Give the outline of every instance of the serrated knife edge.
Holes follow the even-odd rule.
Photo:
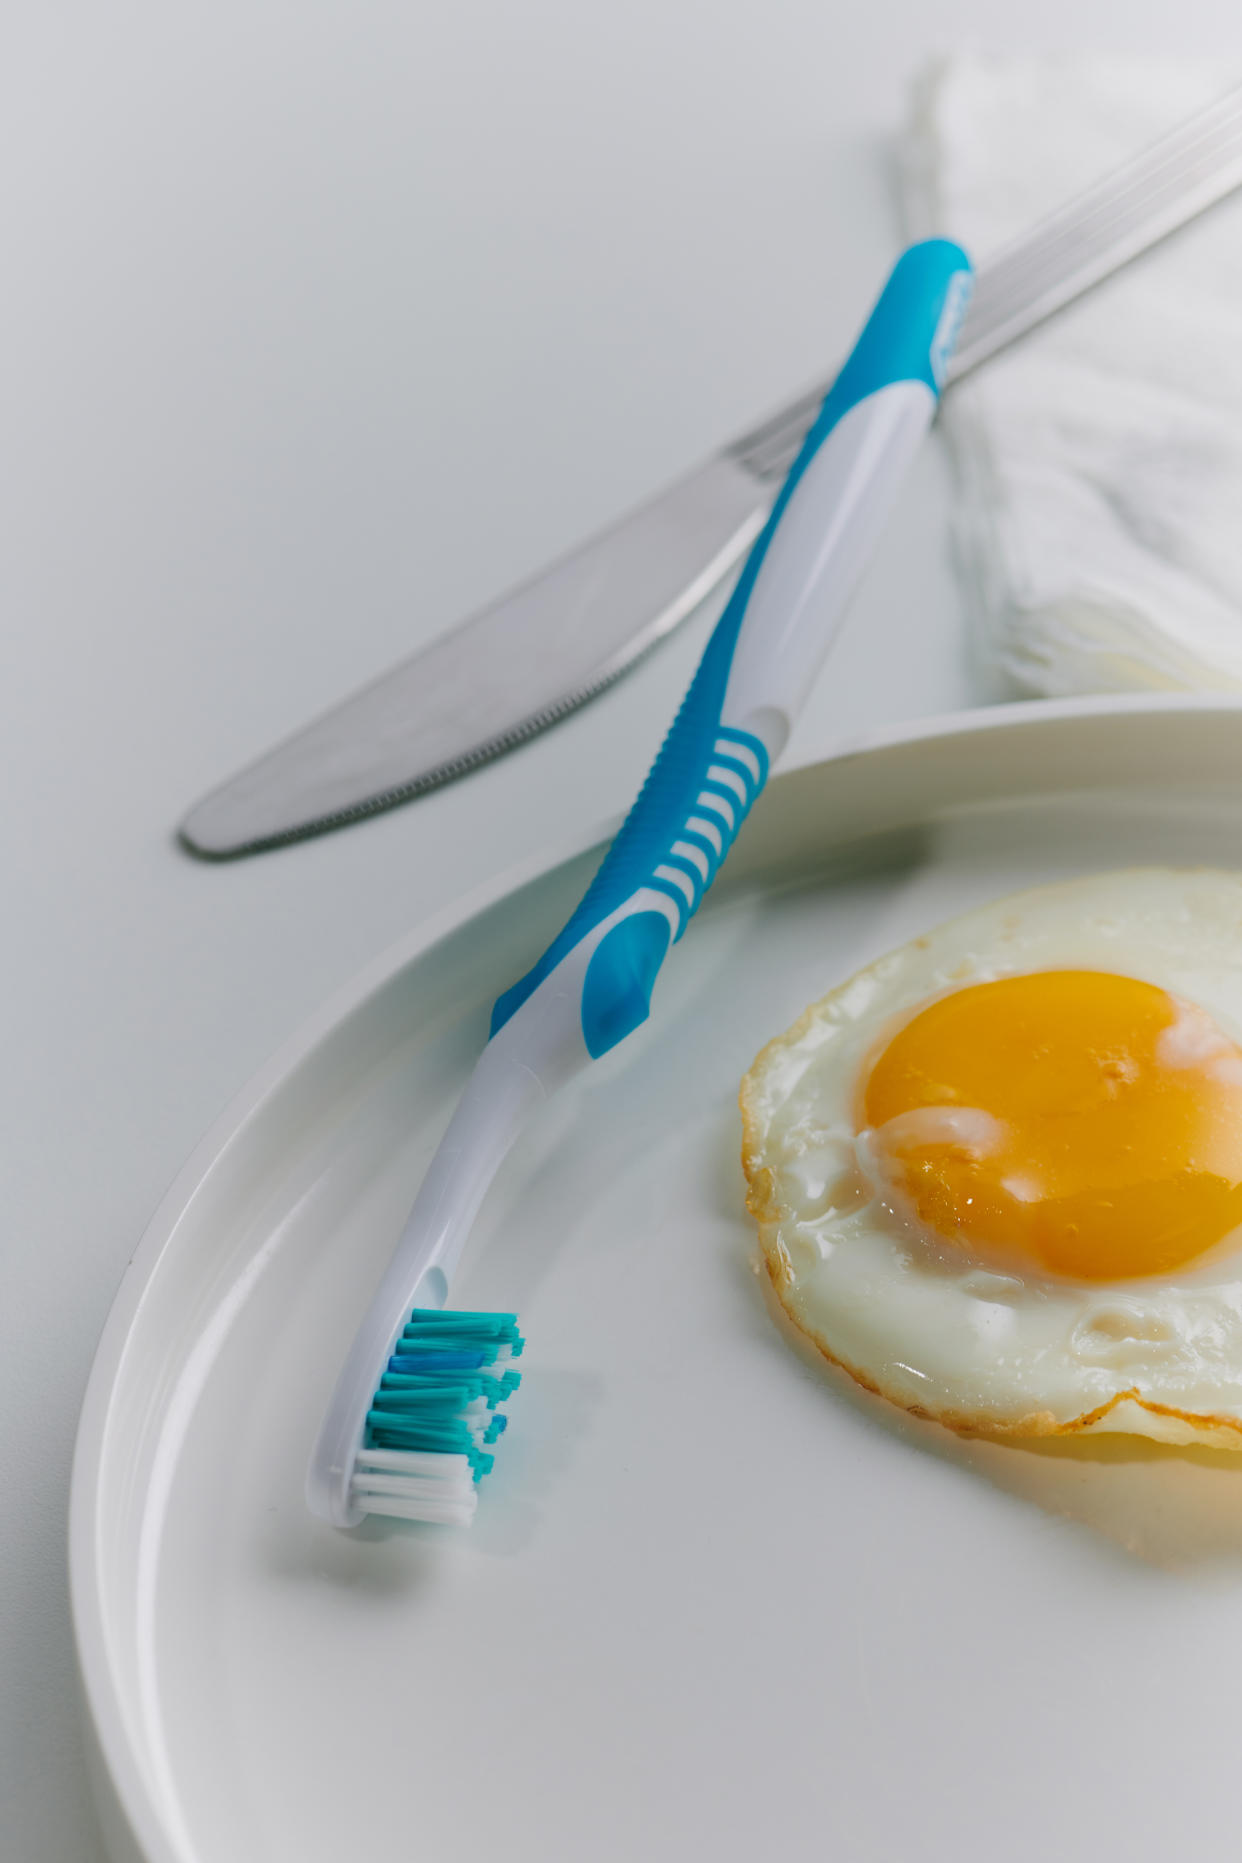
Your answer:
[[[766,504],[688,587],[683,597],[636,635],[631,648],[618,652],[601,670],[598,677],[462,753],[420,773],[409,781],[317,819],[218,850],[193,839],[192,825],[199,810],[208,806],[220,792],[211,792],[178,829],[178,839],[187,850],[206,860],[224,860],[287,846],[389,810],[471,772],[533,738],[586,703],[632,669],[695,610],[741,560],[763,524]]]

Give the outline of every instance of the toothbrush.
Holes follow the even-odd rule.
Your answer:
[[[469,1524],[518,1375],[512,1364],[523,1344],[514,1315],[446,1311],[450,1281],[485,1192],[523,1125],[554,1090],[647,1019],[653,983],[669,948],[685,931],[779,755],[816,677],[937,403],[943,372],[969,298],[972,273],[966,254],[952,242],[930,239],[904,252],[821,408],[748,559],[646,782],[577,910],[532,969],[495,1002],[489,1038],[423,1182],[391,1261],[345,1360],[312,1457],[306,1491],[311,1512],[341,1528],[374,1513],[449,1524]]]

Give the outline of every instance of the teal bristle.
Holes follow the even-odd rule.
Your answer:
[[[508,1366],[525,1348],[514,1315],[414,1308],[394,1348],[368,1412],[365,1442],[366,1449],[465,1456],[476,1482],[493,1467],[494,1458],[485,1446],[495,1443],[509,1422],[500,1408],[520,1383],[520,1374]]]

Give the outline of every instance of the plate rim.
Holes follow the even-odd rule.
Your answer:
[[[505,897],[613,837],[623,817],[617,813],[508,865],[402,934],[334,990],[285,1039],[227,1102],[171,1180],[145,1226],[113,1296],[93,1357],[75,1432],[68,1512],[69,1602],[83,1724],[96,1802],[111,1855],[125,1863],[189,1863],[186,1854],[168,1828],[139,1757],[112,1669],[95,1553],[101,1504],[100,1461],[115,1382],[138,1308],[192,1196],[231,1138],[308,1058],[334,1029],[420,956]],[[842,740],[827,752],[781,767],[773,783],[817,767],[838,764],[890,749],[1012,732],[1023,726],[1107,717],[1218,714],[1242,718],[1242,694],[1144,693],[1010,701],[870,727]]]

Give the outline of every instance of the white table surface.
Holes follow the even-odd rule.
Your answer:
[[[934,11],[909,0],[525,0],[222,1],[191,7],[45,2],[9,10],[0,65],[4,287],[0,297],[5,749],[4,1298],[0,1311],[5,1506],[0,1517],[0,1861],[85,1863],[100,1856],[78,1736],[63,1549],[74,1425],[95,1341],[125,1262],[162,1190],[220,1107],[323,997],[413,923],[507,863],[626,806],[683,687],[711,616],[704,615],[620,687],[516,754],[415,805],[310,844],[230,866],[200,866],[176,850],[170,829],[191,799],[304,719],[642,496],[818,374],[849,340],[897,244],[887,153],[912,69],[969,34],[991,46],[1216,54],[1230,76],[1242,47],[1234,0],[944,0]],[[947,472],[930,450],[790,755],[806,760],[862,725],[978,701],[946,549]]]

